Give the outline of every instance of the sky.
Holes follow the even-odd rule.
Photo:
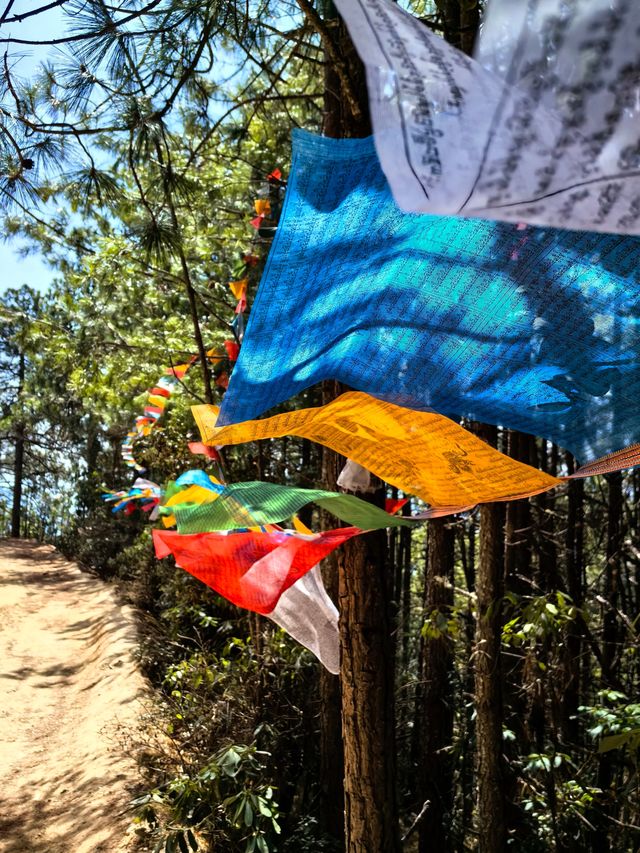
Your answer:
[[[25,258],[19,255],[19,244],[15,241],[0,240],[0,292],[26,284],[42,291],[47,289],[55,274],[42,258],[32,254]],[[6,25],[1,28],[2,36],[29,39],[49,39],[58,37],[62,32],[64,24],[63,14],[59,7],[27,19],[21,23]],[[8,46],[11,67],[18,76],[28,78],[38,69],[40,62],[55,55],[51,47],[30,47],[14,45]],[[17,0],[11,11],[11,15],[18,15],[40,5],[36,0]]]

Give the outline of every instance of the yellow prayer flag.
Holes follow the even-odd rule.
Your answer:
[[[205,405],[194,406],[192,410],[205,444],[214,445],[238,444],[260,439],[296,435],[318,442],[355,461],[399,489],[416,495],[444,514],[481,503],[522,498],[545,491],[559,484],[561,480],[504,455],[450,419],[436,413],[411,410],[381,401],[361,392],[347,392],[324,407],[299,410],[228,426],[216,427],[218,408]]]
[[[294,515],[292,518],[293,525],[296,531],[302,534],[309,535],[313,535],[313,531],[311,530],[301,521],[297,515]]]
[[[258,215],[270,216],[271,211],[271,207],[269,199],[255,199],[255,210]]]
[[[246,293],[248,284],[248,280],[247,278],[237,281],[229,282],[229,287],[236,300],[240,300],[246,296]]]
[[[218,493],[198,485],[192,485],[187,488],[176,493],[165,502],[164,506],[173,506],[184,503],[192,503],[201,504],[211,502],[215,500],[219,497]]]
[[[151,405],[157,406],[159,408],[164,409],[168,399],[162,396],[158,395],[149,394],[148,396],[147,403]]]

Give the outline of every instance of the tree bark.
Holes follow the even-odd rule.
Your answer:
[[[502,604],[504,592],[503,569],[504,556],[502,508],[499,504],[484,505],[480,509],[480,549],[476,580],[477,612],[475,663],[477,766],[477,816],[479,853],[503,853],[506,849],[507,839],[502,725],[503,709],[501,660]],[[495,445],[496,433],[495,427],[482,427],[477,431],[483,438]]]
[[[24,450],[25,446],[24,431],[24,423],[17,423],[15,430],[14,453],[14,468],[13,472],[14,478],[12,494],[11,535],[14,538],[20,538],[22,530],[22,495],[24,464]]]
[[[450,618],[453,601],[454,535],[449,519],[439,519],[429,522],[425,585],[424,614],[427,625],[427,631],[423,647],[423,691],[421,733],[422,751],[418,764],[419,776],[420,804],[429,803],[419,829],[419,853],[447,853],[452,849],[453,769],[449,748],[452,742],[454,725],[452,672],[453,668],[453,641],[437,622],[437,617]]]
[[[398,816],[396,801],[393,656],[389,615],[386,561],[386,536],[382,530],[349,540],[340,556],[339,585],[343,732],[345,773],[345,832],[347,853],[400,853]]]
[[[386,533],[379,531],[360,536],[346,543],[339,557],[339,586],[343,744],[344,748],[344,808],[345,848],[348,853],[400,853],[395,771],[394,666],[389,599]],[[344,25],[337,17],[322,21],[307,0],[298,0],[298,4],[323,41],[326,60],[324,133],[333,137],[362,137],[370,133],[365,72]],[[384,507],[384,489],[381,484],[372,500]],[[370,501],[370,495],[358,495]]]
[[[22,499],[24,468],[25,434],[25,425],[21,418],[16,425],[15,430],[14,453],[12,504],[11,523],[11,537],[16,538],[21,538],[22,516]],[[22,416],[22,399],[25,371],[25,355],[21,352],[19,356],[17,405]]]
[[[583,567],[584,519],[584,479],[569,480],[568,490],[567,528],[565,538],[565,558],[567,589],[574,605],[578,608],[582,608],[584,599]],[[562,694],[561,723],[563,740],[567,743],[577,743],[579,736],[579,725],[577,715],[581,694],[581,665],[583,654],[583,634],[580,620],[575,620],[567,627],[564,661],[565,682]],[[575,470],[575,464],[572,456],[568,453],[566,458],[569,474]]]
[[[623,506],[622,473],[616,472],[606,476],[608,487],[606,566],[605,573],[604,594],[607,604],[603,619],[603,633],[602,646],[603,668],[609,678],[617,668],[618,617],[617,612],[623,540]],[[599,757],[598,764],[597,785],[602,791],[603,800],[594,819],[595,830],[592,834],[592,853],[609,853],[612,849],[609,834],[611,825],[607,817],[612,814],[614,794],[612,790],[615,764],[612,752],[606,752]]]
[[[320,735],[320,808],[323,831],[333,837],[342,846],[344,842],[344,760],[341,727],[341,698],[340,679],[320,665],[320,715],[319,719]],[[335,490],[337,478],[344,459],[328,447],[322,447],[322,486],[329,490]],[[327,592],[334,603],[338,604],[338,562],[335,553],[322,562],[321,570]],[[324,381],[322,391],[322,403],[326,403],[336,397],[336,382]],[[321,510],[322,527],[327,529],[334,525],[334,519]]]

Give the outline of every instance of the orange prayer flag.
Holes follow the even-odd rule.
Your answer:
[[[271,207],[269,199],[256,199],[254,204],[256,213],[260,216],[269,216],[271,213]]]
[[[238,281],[229,282],[229,287],[236,300],[242,300],[246,295],[247,288],[248,284],[248,279],[245,278]]]

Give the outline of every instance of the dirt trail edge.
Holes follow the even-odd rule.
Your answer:
[[[123,744],[123,737],[135,727],[147,689],[132,657],[137,643],[134,611],[118,604],[113,590],[60,556],[52,547],[14,540],[0,542],[0,853],[121,853],[134,848],[134,837],[126,831],[132,818],[126,807],[138,778],[134,759]]]

